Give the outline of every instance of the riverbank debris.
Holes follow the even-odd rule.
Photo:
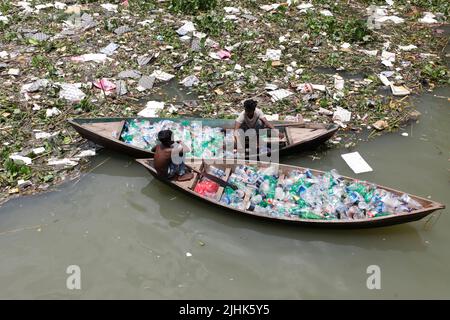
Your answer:
[[[447,42],[448,7],[440,2],[415,2],[413,6],[397,1],[370,6],[363,0],[342,3],[326,0],[321,2],[293,1],[254,4],[250,1],[211,1],[202,9],[194,5],[194,0],[183,0],[183,6],[172,6],[173,1],[102,1],[79,4],[69,1],[36,1],[3,2],[0,8],[0,75],[3,81],[0,91],[1,139],[0,150],[4,156],[3,170],[0,174],[1,201],[11,193],[33,193],[79,175],[80,170],[89,163],[88,157],[81,157],[75,166],[48,166],[48,159],[72,159],[81,150],[89,149],[86,144],[68,125],[67,119],[77,117],[130,117],[140,113],[151,116],[232,118],[242,110],[242,101],[254,96],[265,114],[276,116],[282,121],[302,115],[306,122],[338,123],[342,128],[328,146],[332,147],[360,142],[355,133],[380,120],[388,120],[390,131],[406,123],[414,103],[409,97],[448,83],[449,73],[444,48]],[[32,158],[32,165],[11,165],[10,154]],[[17,183],[20,179],[31,181],[32,185],[23,190],[18,190]],[[38,148],[40,152],[24,153]],[[149,100],[157,104],[146,105]]]

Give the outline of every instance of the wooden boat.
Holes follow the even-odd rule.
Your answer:
[[[187,194],[217,207],[227,209],[237,214],[246,215],[273,221],[279,221],[314,227],[347,228],[367,228],[387,226],[415,221],[423,218],[436,210],[443,209],[446,207],[434,201],[413,195],[408,195],[413,199],[421,204],[424,208],[405,213],[392,214],[386,216],[374,217],[356,220],[325,220],[301,219],[297,217],[279,217],[253,211],[237,209],[220,202],[221,197],[224,191],[224,187],[220,187],[213,198],[204,197],[193,190],[200,179],[199,174],[194,173],[194,178],[188,181],[181,182],[164,179],[159,176],[154,168],[152,159],[137,159],[136,161],[142,165],[157,179]],[[239,164],[255,165],[259,168],[263,168],[271,165],[270,163],[262,162],[238,160],[234,160],[232,164],[218,164],[214,163],[214,167],[222,169],[225,173],[224,181],[227,181],[231,174]],[[279,164],[278,166],[280,179],[293,170],[306,171],[306,168]],[[194,169],[200,172],[204,172],[207,168],[208,160],[202,162],[189,162],[188,164]],[[378,188],[383,189],[399,196],[405,193],[403,192],[382,186],[377,186]],[[246,194],[244,198],[244,209],[250,201],[250,195]],[[321,175],[325,172],[317,170],[310,170],[315,175]],[[346,180],[355,181],[353,178],[341,176]]]
[[[120,137],[126,121],[135,119],[137,118],[88,118],[80,119],[69,119],[69,122],[76,131],[83,137],[106,148],[114,150],[128,155],[135,158],[153,158],[153,153],[149,150],[143,149],[121,141]],[[306,123],[304,124],[292,122],[272,121],[273,125],[285,134],[285,140],[280,143],[279,155],[286,155],[316,147],[329,139],[335,134],[338,129],[338,125],[332,124],[328,125],[316,123]],[[204,126],[219,127],[226,130],[234,128],[234,120],[230,119],[181,118],[138,118],[156,122],[166,120],[170,120],[175,122],[190,121],[201,121]],[[256,154],[249,157],[255,159]]]

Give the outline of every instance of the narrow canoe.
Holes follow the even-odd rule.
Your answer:
[[[437,202],[414,195],[408,195],[414,200],[421,204],[422,208],[409,212],[392,214],[384,216],[367,218],[355,220],[350,219],[346,220],[342,219],[328,220],[322,219],[318,220],[310,219],[304,219],[290,216],[272,216],[266,213],[238,209],[220,202],[221,197],[224,191],[224,187],[220,187],[214,197],[210,198],[201,195],[194,191],[195,186],[200,179],[198,174],[194,172],[194,178],[188,181],[181,182],[164,179],[159,176],[154,168],[152,159],[137,159],[136,161],[142,165],[157,179],[186,194],[199,199],[212,205],[226,209],[237,214],[242,214],[268,220],[291,223],[311,227],[340,228],[344,229],[355,228],[368,228],[389,226],[419,220],[430,214],[436,210],[444,209],[445,206]],[[233,160],[233,163],[218,164],[214,163],[214,167],[222,169],[227,175],[222,179],[226,182],[237,166],[241,164],[256,166],[258,168],[264,168],[272,165],[267,162],[262,162],[238,160]],[[305,172],[308,168],[278,164],[279,176],[286,176],[293,170],[298,170]],[[190,166],[201,172],[206,170],[209,162],[206,160],[203,162],[188,162]],[[377,188],[386,190],[398,196],[405,194],[403,192],[386,187],[377,185]],[[246,208],[250,200],[250,194],[245,194],[243,207]],[[326,173],[322,171],[309,169],[316,177]],[[349,177],[341,176],[345,180],[353,182],[358,180]]]
[[[215,127],[219,127],[226,130],[234,128],[234,120],[228,119],[185,118],[79,118],[68,120],[71,125],[82,137],[106,148],[114,150],[118,152],[123,153],[135,158],[153,158],[153,153],[149,150],[131,145],[126,143],[121,140],[121,134],[126,121],[137,119],[147,120],[151,122],[158,122],[164,120],[170,120],[176,122],[191,121],[201,121],[204,126]],[[285,133],[285,140],[284,144],[280,146],[279,155],[288,155],[297,152],[314,148],[331,138],[338,131],[338,126],[334,124],[307,123],[303,124],[293,122],[271,121],[276,128]]]

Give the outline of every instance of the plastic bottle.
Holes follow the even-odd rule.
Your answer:
[[[259,194],[255,195],[251,198],[251,203],[256,204],[254,205],[261,203],[263,199],[261,195]]]
[[[285,194],[282,188],[280,187],[276,187],[275,192],[275,198],[278,200],[283,200],[285,196]]]
[[[401,201],[406,204],[407,204],[409,208],[414,209],[420,209],[423,207],[420,203],[413,199],[407,194],[403,194],[400,198],[400,202]]]

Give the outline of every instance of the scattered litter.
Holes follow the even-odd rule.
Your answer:
[[[266,52],[264,59],[266,61],[277,61],[281,59],[281,54],[282,54],[281,50],[273,49],[267,49]]]
[[[153,88],[154,83],[156,78],[153,76],[142,76],[138,83],[138,85],[137,90],[140,91],[145,91],[145,90]]]
[[[48,86],[49,82],[48,80],[44,79],[40,79],[31,83],[25,84],[21,87],[21,93],[30,92],[36,92]]]
[[[64,3],[56,1],[55,3],[54,1],[54,7],[57,9],[62,10],[66,8],[68,6]]]
[[[216,52],[210,52],[209,56],[215,59],[223,60],[225,59],[229,59],[231,57],[231,53],[229,51],[225,50],[220,50]]]
[[[384,65],[390,67],[391,67],[394,65],[391,63],[395,62],[396,56],[396,54],[394,53],[383,50],[381,56],[383,66]]]
[[[310,3],[303,3],[299,5],[298,4],[297,9],[301,10],[305,10],[306,11],[308,9],[310,9],[314,7],[314,5]]]
[[[155,54],[153,54],[149,56],[148,55],[144,55],[140,56],[137,58],[137,63],[138,61],[139,66],[143,66],[148,64],[151,60],[158,57],[159,55],[159,53]]]
[[[40,147],[32,149],[32,152],[36,155],[37,155],[41,154],[45,152],[45,148],[43,147]]]
[[[127,78],[138,79],[142,76],[140,72],[136,70],[125,70],[120,72],[117,77],[123,79]]]
[[[395,15],[388,16],[387,14],[387,10],[385,8],[381,7],[373,6],[374,5],[367,7],[367,11],[369,15],[368,23],[368,27],[371,29],[380,29],[382,24],[388,22],[392,22],[395,24],[403,23],[404,19],[399,17]]]
[[[331,11],[327,10],[321,10],[320,13],[325,16],[329,16],[327,17],[333,16],[333,13]]]
[[[186,252],[186,257],[191,257],[192,255],[190,252]]]
[[[318,111],[319,114],[330,116],[333,115],[333,111],[328,110],[324,108],[320,107]]]
[[[349,122],[351,118],[351,112],[347,110],[340,107],[337,107],[335,112],[333,114],[333,121],[345,123],[345,122]]]
[[[187,35],[183,36],[182,35],[179,39],[181,40],[179,41],[185,42],[189,42],[191,39],[191,37]]]
[[[411,93],[409,89],[404,86],[396,86],[391,83],[390,85],[392,93],[395,96],[402,96],[409,95]]]
[[[47,118],[55,116],[61,114],[61,112],[58,108],[54,107],[52,108],[46,109],[46,116]]]
[[[108,56],[112,55],[120,46],[119,45],[112,42],[109,45],[100,50],[100,52]]]
[[[402,46],[398,46],[399,49],[405,51],[410,51],[414,49],[417,49],[417,46],[410,44],[412,45]]]
[[[64,168],[76,166],[78,163],[79,162],[74,159],[65,158],[63,159],[49,159],[48,161],[48,165],[50,166],[54,166],[58,168]]]
[[[5,23],[3,24],[7,24],[8,22],[8,18],[7,16],[3,16],[0,12],[0,22]]]
[[[240,13],[240,9],[235,7],[224,7],[225,12],[228,14],[238,14]]]
[[[186,87],[190,87],[195,86],[199,84],[199,80],[194,74],[183,79],[180,83]]]
[[[170,74],[160,70],[156,70],[150,75],[152,76],[159,80],[164,81],[168,81],[175,77],[175,75]]]
[[[113,4],[108,3],[106,4],[101,4],[101,7],[108,11],[110,11],[117,12],[118,6],[119,5]]]
[[[8,70],[8,75],[19,76],[20,74],[20,70],[16,68],[12,68]]]
[[[200,52],[201,50],[201,40],[198,38],[194,38],[191,43],[191,50],[195,52]]]
[[[361,52],[366,54],[370,56],[377,56],[378,52],[378,50],[358,50]]]
[[[266,84],[265,87],[266,90],[274,90],[278,89],[278,85],[274,84]]]
[[[61,89],[59,93],[59,97],[73,102],[77,102],[80,101],[86,97],[86,95],[83,91],[79,89],[81,86],[81,84],[75,84],[63,83],[61,84],[60,85]]]
[[[32,159],[28,157],[21,156],[17,154],[12,154],[14,155],[10,155],[9,158],[14,161],[15,164],[22,165],[31,165],[32,163]]]
[[[69,5],[65,11],[66,14],[80,14],[81,12],[82,7],[79,5],[71,5],[70,7]]]
[[[32,34],[27,34],[26,37],[37,41],[45,41],[49,39],[50,37],[50,36],[44,33],[40,32]]]
[[[353,153],[342,154],[341,156],[344,160],[354,172],[356,174],[368,172],[374,171],[373,170],[369,165],[361,156],[358,152],[351,152]]]
[[[123,80],[118,80],[116,83],[116,94],[120,96],[127,94],[128,91],[126,86],[126,82]]]
[[[344,85],[345,83],[344,79],[340,76],[339,75],[335,75],[334,78],[334,86],[336,90],[341,91],[344,89]]]
[[[183,36],[191,32],[194,32],[196,29],[192,21],[187,21],[183,26],[176,30],[177,34],[181,36]]]
[[[436,17],[437,16],[430,12],[424,12],[424,16],[420,19],[419,18],[419,22],[424,23],[430,24],[437,23],[439,22],[435,19]]]
[[[351,51],[350,46],[351,48],[351,44],[346,42],[344,42],[341,46],[341,50],[344,51],[350,52]]]
[[[269,12],[270,11],[275,10],[282,4],[273,4],[269,5],[261,5],[260,8],[265,11]]]
[[[75,62],[87,62],[91,61],[99,63],[103,62],[108,59],[107,55],[103,53],[99,53],[101,54],[84,54],[80,56],[72,57],[71,60]]]
[[[131,31],[131,28],[127,26],[123,26],[116,28],[114,31],[114,33],[118,35],[122,35],[123,34]]]
[[[5,59],[7,59],[9,55],[8,52],[4,51],[0,51],[0,58]]]
[[[290,96],[293,94],[291,91],[284,89],[280,89],[276,90],[270,91],[267,93],[271,96],[273,101],[278,101]]]
[[[98,80],[93,82],[93,85],[98,88],[107,93],[110,92],[114,91],[116,89],[116,85],[112,82],[109,80],[105,78]]]
[[[378,75],[378,76],[380,80],[383,84],[383,85],[388,86],[392,85],[390,84],[392,83],[388,80],[387,76],[386,76],[382,73]]]
[[[279,121],[279,114],[275,114],[269,115],[270,114],[265,114],[265,116],[266,120],[271,121]]]
[[[301,84],[297,87],[297,91],[299,91],[303,94],[308,94],[313,92],[314,90],[313,85],[309,83],[303,83],[305,84]]]
[[[138,113],[139,116],[146,117],[155,117],[157,116],[159,111],[163,109],[164,109],[164,102],[156,101],[149,101],[146,103],[146,107]]]
[[[409,136],[409,134],[405,132],[401,134],[401,135],[405,137]]]
[[[388,128],[389,125],[388,125],[387,121],[383,120],[379,120],[377,121],[372,125],[375,129],[380,131],[385,129]]]
[[[148,19],[146,20],[145,20],[138,22],[139,25],[146,26],[151,24],[154,23],[155,20],[153,19]]]
[[[55,136],[59,134],[59,132],[49,133],[41,131],[42,132],[36,132],[35,134],[35,138],[38,139],[47,139]]]
[[[95,149],[87,149],[89,150],[84,150],[80,152],[80,153],[75,156],[77,158],[88,157],[97,155],[96,154],[96,153]]]
[[[25,189],[31,186],[32,186],[32,182],[30,180],[26,180],[20,179],[19,181],[18,179],[17,187],[18,185],[19,189],[23,191]]]

